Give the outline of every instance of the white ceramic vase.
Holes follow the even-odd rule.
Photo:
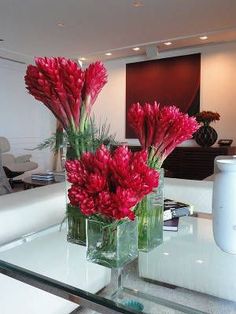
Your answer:
[[[213,188],[213,200],[212,204],[213,222],[213,232],[215,241],[219,248],[228,253],[236,254],[236,159],[232,157],[231,159],[220,159],[216,161],[216,165],[218,172],[216,173]]]

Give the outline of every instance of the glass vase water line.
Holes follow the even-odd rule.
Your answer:
[[[145,197],[144,197],[142,201],[137,204],[135,210],[136,214],[138,217],[138,247],[140,251],[147,252],[151,250],[159,245],[163,242],[163,221],[164,199],[164,170],[160,168],[159,186],[152,192]]]
[[[107,223],[102,221],[87,219],[87,260],[111,268],[118,268],[122,267],[135,259],[138,255],[138,244],[137,221],[123,220],[125,221],[115,221],[111,223]]]

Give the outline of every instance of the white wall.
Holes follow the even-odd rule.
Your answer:
[[[11,152],[16,155],[31,153],[32,155],[32,160],[38,162],[40,167],[45,170],[51,169],[52,161],[51,154],[48,150],[42,151],[35,151],[29,152],[26,149],[35,147],[45,139],[51,136],[52,133],[55,132],[55,120],[50,111],[26,92],[24,81],[24,77],[26,69],[25,65],[14,63],[13,62],[0,60],[0,136],[7,137],[11,145]]]
[[[235,126],[236,116],[236,43],[224,44],[193,49],[181,50],[169,53],[162,54],[161,57],[167,57],[187,54],[201,52],[202,56],[201,61],[201,93],[200,97],[201,110],[208,110],[220,112],[221,120],[211,125],[218,131],[218,138],[232,138],[236,147],[236,130]],[[108,71],[109,77],[108,83],[104,88],[94,106],[94,111],[97,117],[105,119],[111,124],[112,131],[116,132],[118,140],[125,141],[125,79],[126,63],[141,61],[145,59],[139,58],[130,58],[125,60],[111,61],[106,63],[106,67]]]

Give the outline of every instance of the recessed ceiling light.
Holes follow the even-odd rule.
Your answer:
[[[166,42],[163,44],[167,46],[172,45],[172,42]]]
[[[196,263],[200,264],[204,263],[204,261],[200,259],[199,259],[195,261],[197,262]]]
[[[138,47],[131,48],[135,51],[139,51],[141,49],[139,47]]]
[[[86,61],[86,58],[84,57],[80,57],[79,60],[82,61]]]
[[[143,7],[144,5],[142,1],[140,0],[134,0],[132,4],[132,6],[136,8]]]
[[[106,56],[111,56],[113,54],[110,52],[105,53]]]
[[[203,36],[199,37],[201,40],[205,40],[208,39],[208,36]]]
[[[58,23],[57,26],[60,27],[65,27],[65,24],[63,23]]]
[[[83,63],[79,58],[78,60],[79,65],[82,69],[83,65]]]

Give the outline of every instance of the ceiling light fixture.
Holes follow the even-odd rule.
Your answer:
[[[105,53],[106,56],[111,56],[113,54],[110,52]]]
[[[80,57],[79,60],[81,61],[85,61],[88,60],[84,57]]]
[[[133,48],[132,49],[132,50],[137,51],[141,50],[140,49],[139,47],[135,47]]]
[[[57,26],[62,28],[66,26],[65,25],[64,23],[58,23]]]
[[[172,42],[166,42],[163,44],[167,46],[172,45]]]
[[[200,36],[199,38],[202,40],[204,40],[208,39],[208,36]]]

